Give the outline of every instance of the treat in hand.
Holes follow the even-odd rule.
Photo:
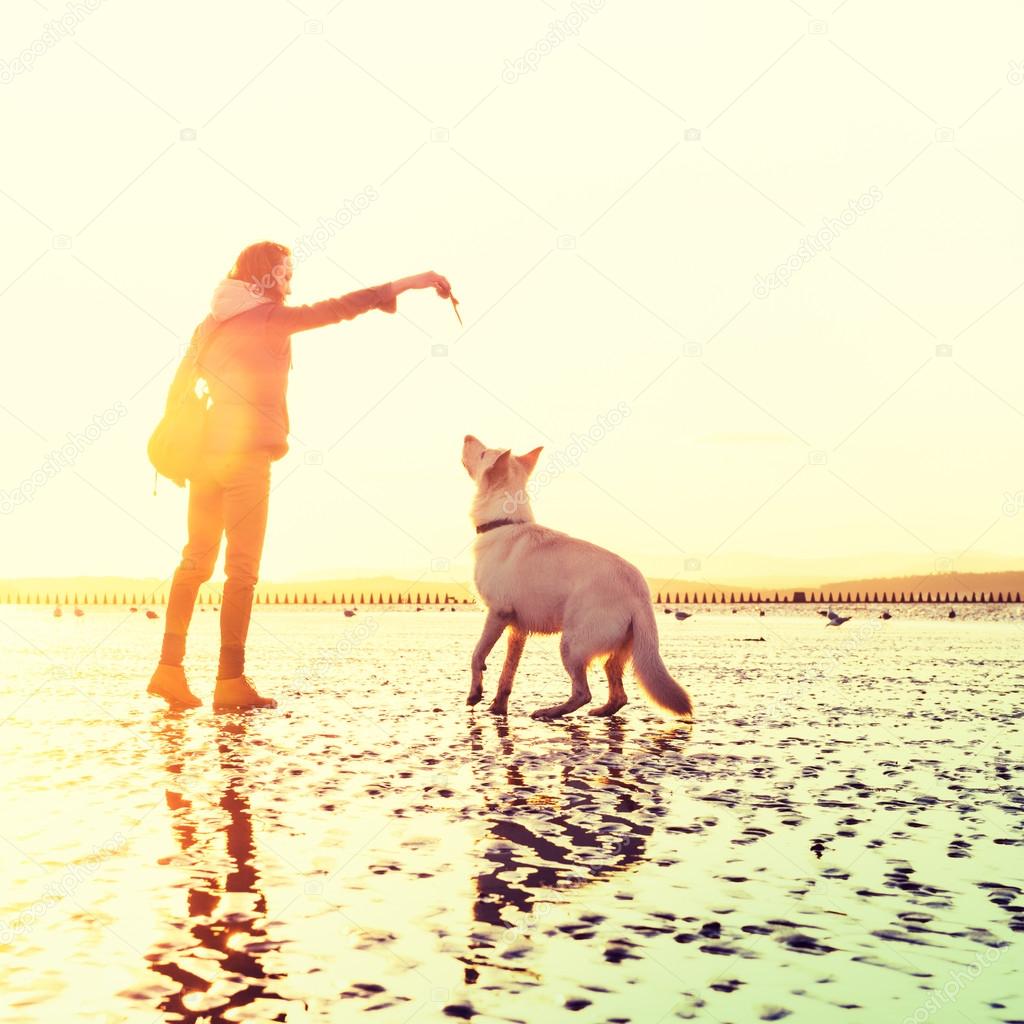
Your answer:
[[[440,298],[446,299],[450,297],[451,293],[451,286],[447,279],[442,275],[433,272],[429,272],[425,275],[429,286],[433,286]]]

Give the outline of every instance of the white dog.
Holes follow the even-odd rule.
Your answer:
[[[590,711],[591,715],[612,716],[628,702],[621,678],[630,657],[642,686],[655,704],[674,714],[692,719],[692,706],[688,693],[671,678],[660,656],[656,623],[646,580],[636,568],[612,552],[535,523],[525,486],[542,449],[514,457],[509,449],[490,449],[470,434],[464,440],[462,463],[478,487],[471,514],[478,536],[475,546],[475,583],[489,613],[472,659],[472,681],[467,703],[475,706],[483,697],[482,679],[486,658],[504,631],[509,628],[507,655],[490,712],[505,716],[513,680],[528,633],[561,633],[560,654],[573,685],[567,702],[534,711],[533,718],[553,718],[569,714],[592,700],[586,673],[591,660],[604,655],[609,688],[608,702]]]

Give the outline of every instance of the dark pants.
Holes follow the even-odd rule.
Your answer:
[[[189,482],[188,540],[173,578],[167,607],[166,626],[161,663],[181,665],[184,654],[186,636],[200,585],[210,579],[217,560],[222,536],[226,534],[225,582],[220,617],[221,648],[218,678],[235,678],[244,672],[244,651],[266,529],[270,478],[270,457],[265,452],[208,456],[202,474]]]

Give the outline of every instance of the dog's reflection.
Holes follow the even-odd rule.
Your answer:
[[[500,717],[490,726],[476,722],[470,728],[470,748],[478,771],[476,783],[486,807],[486,832],[480,843],[483,864],[475,879],[474,922],[504,928],[513,942],[520,929],[542,923],[550,903],[562,900],[558,891],[583,888],[644,863],[651,838],[670,798],[659,778],[677,764],[688,735],[673,729],[657,735],[630,736],[629,726],[617,718],[585,725],[571,723],[544,743],[555,743],[555,750],[517,743],[513,727]],[[475,933],[465,963],[496,966],[487,951],[496,945],[484,932]],[[467,981],[474,981],[477,973],[471,966],[466,973]],[[559,768],[550,769],[554,754]]]
[[[251,812],[245,789],[247,715],[218,715],[215,728],[220,770],[218,802],[187,794],[183,774],[187,722],[171,713],[159,721],[157,733],[166,768],[165,799],[171,813],[173,834],[186,862],[189,875],[186,915],[181,925],[182,938],[171,946],[163,945],[147,957],[150,968],[177,988],[158,1004],[169,1020],[217,1024],[239,1018],[231,1012],[261,1000],[281,999],[270,987],[279,976],[264,969],[261,953],[277,948],[259,922],[266,918],[266,900],[261,890]],[[211,814],[219,810],[227,817],[219,826],[210,824]]]

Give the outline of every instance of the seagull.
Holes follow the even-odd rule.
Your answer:
[[[58,606],[53,609],[53,615],[58,618],[62,616],[64,611]]]
[[[675,611],[675,617],[677,620],[684,621],[690,617],[692,617],[690,613],[683,611]]]
[[[80,608],[76,606],[74,609],[74,615],[77,617],[81,617],[85,615],[84,611]]]
[[[148,619],[158,619],[158,613],[150,609],[147,609],[145,614]]]
[[[951,619],[955,619],[957,616],[955,609],[951,609],[948,614],[948,618]]]
[[[137,613],[139,609],[135,606],[131,606],[129,610],[130,610],[131,613]]]
[[[759,613],[760,617],[764,617],[766,614],[766,613],[762,608]]]
[[[880,618],[884,620],[888,620],[892,618],[891,613],[887,610],[880,615]]]
[[[672,613],[672,609],[667,607],[663,609],[664,614],[670,614]]]
[[[826,626],[840,626],[850,620],[851,616],[840,616],[830,609],[827,614],[829,620]]]
[[[343,613],[345,617],[352,617],[356,614],[355,610],[343,609]]]

